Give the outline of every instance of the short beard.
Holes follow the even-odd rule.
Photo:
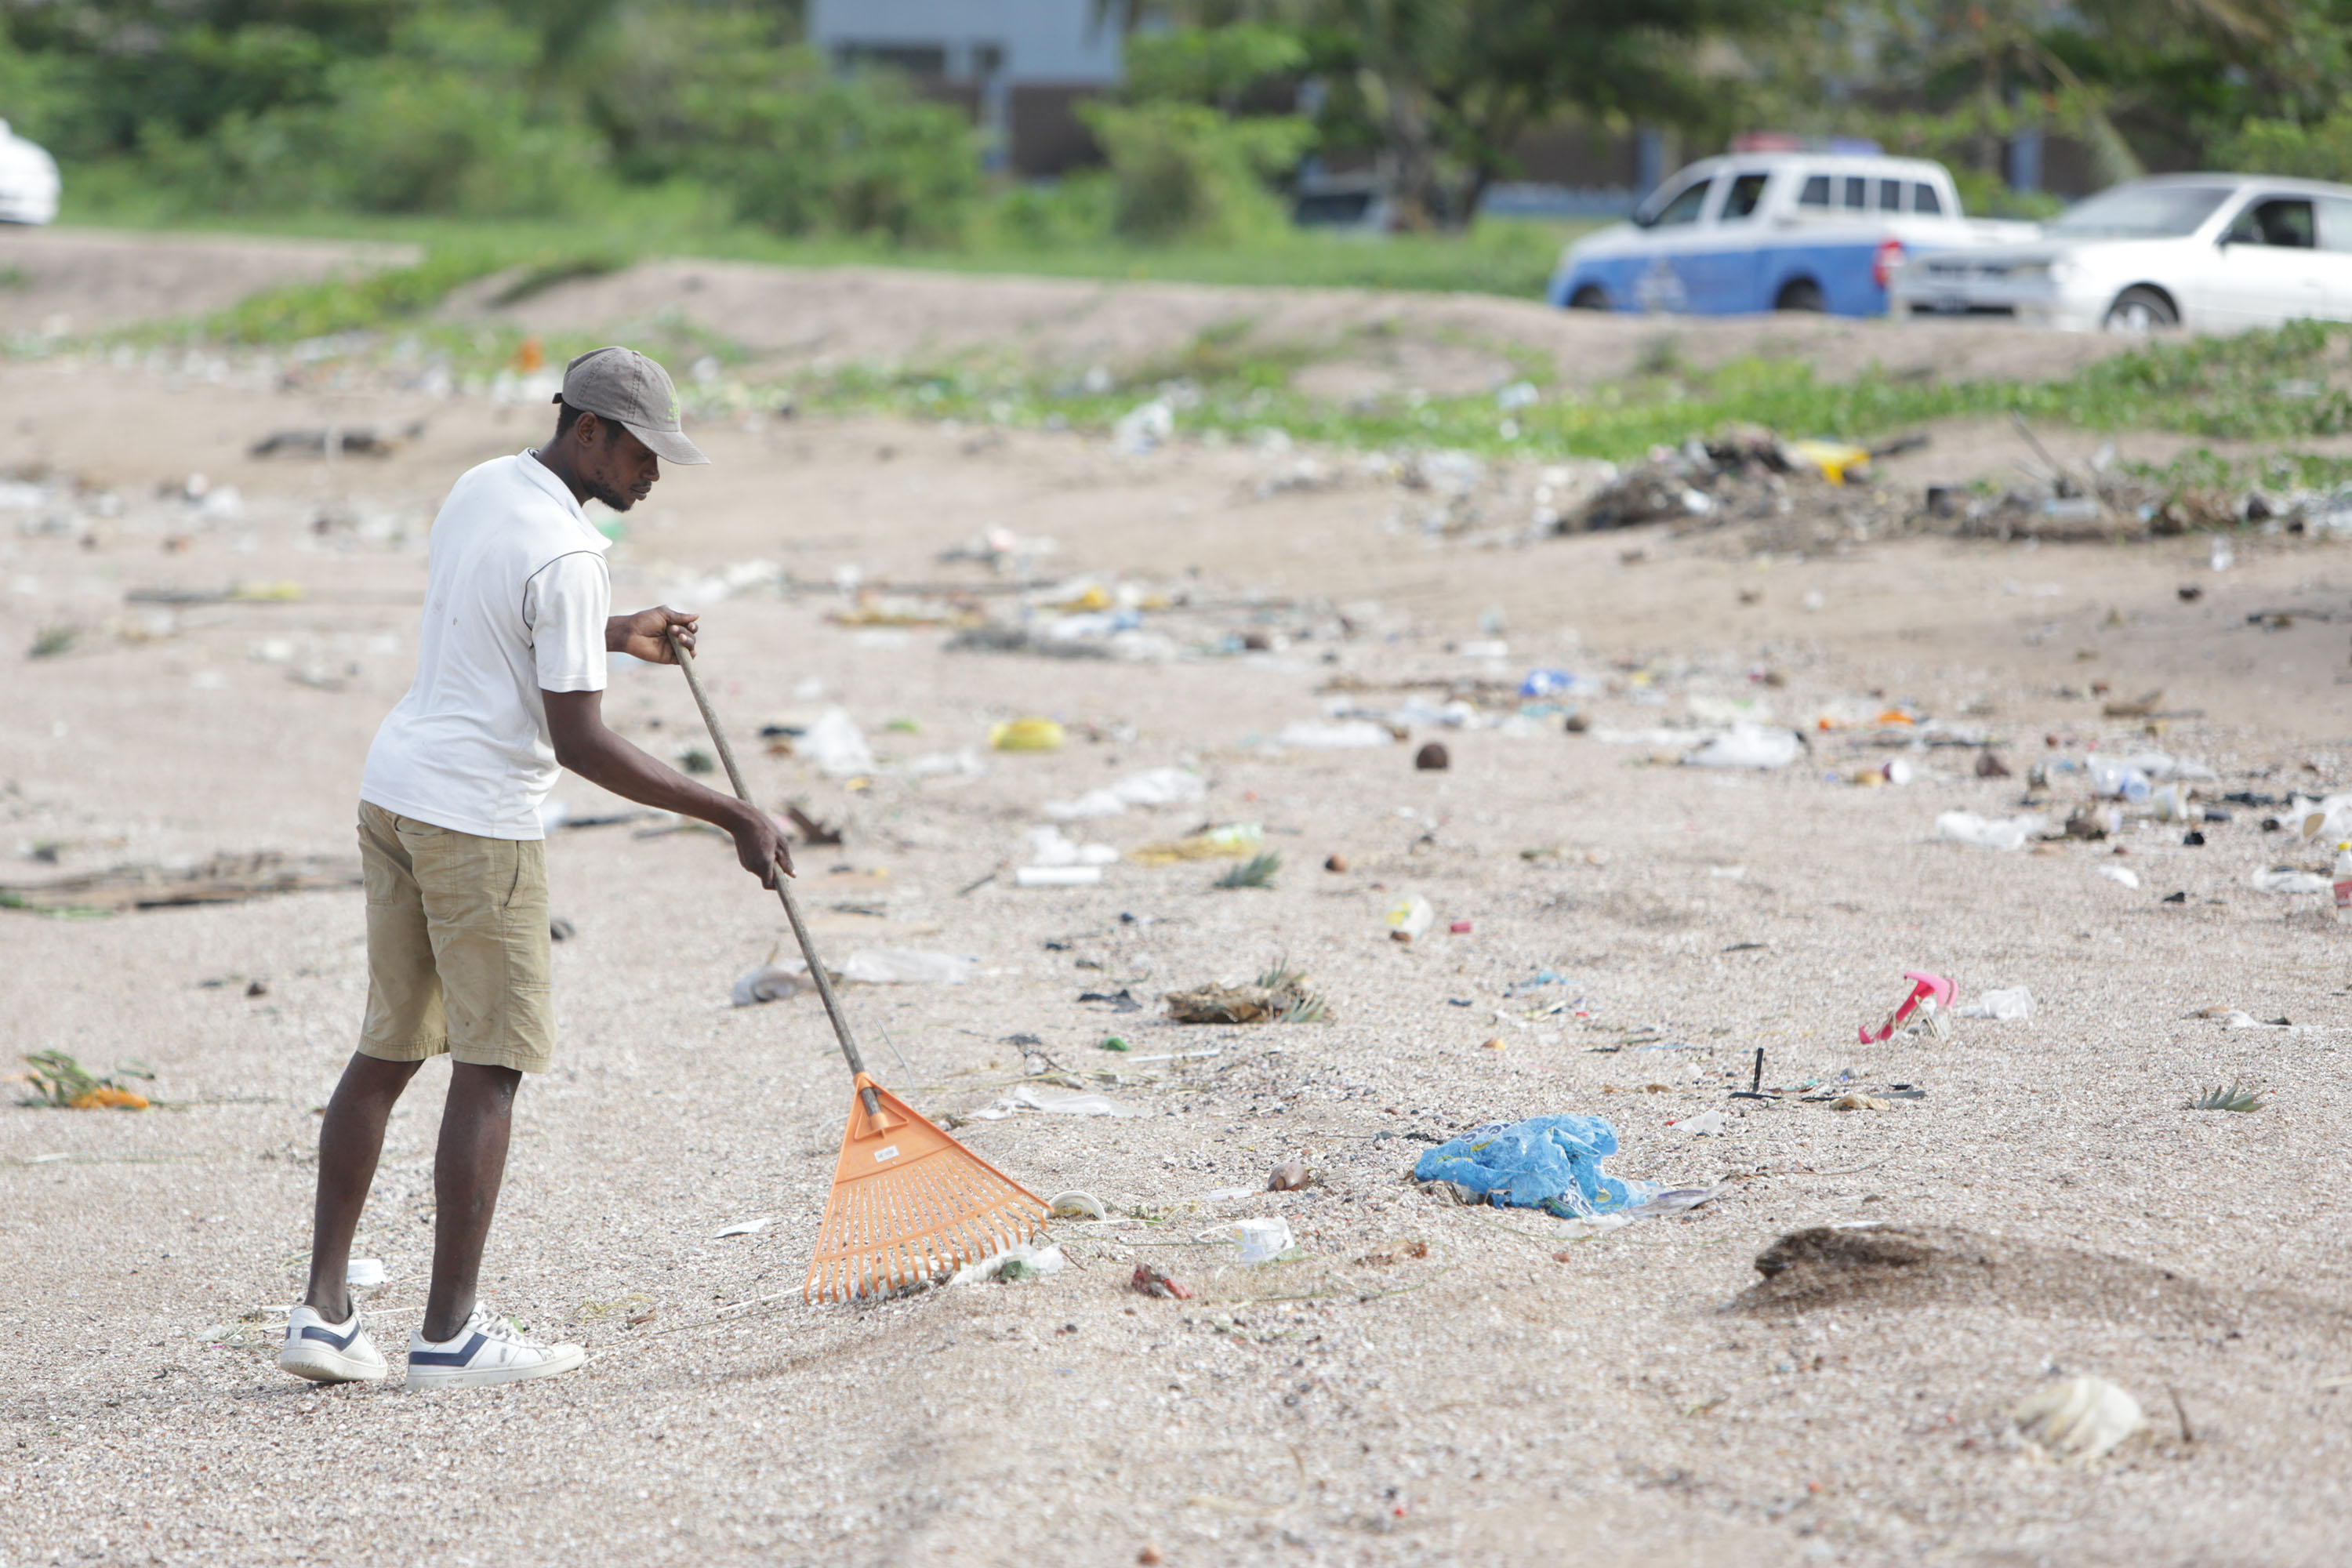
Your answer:
[[[584,481],[592,497],[614,512],[627,512],[635,503],[635,498],[603,481],[589,479],[583,476]]]

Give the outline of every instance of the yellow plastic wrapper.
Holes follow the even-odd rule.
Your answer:
[[[1851,473],[1858,478],[1870,463],[1870,452],[1865,448],[1841,442],[1813,439],[1801,439],[1787,443],[1789,453],[1815,467],[1830,482],[1843,485]]]
[[[990,731],[990,744],[993,750],[1011,752],[1051,752],[1059,750],[1065,742],[1066,735],[1063,726],[1052,719],[1032,716],[993,725]]]
[[[1214,827],[1178,840],[1150,843],[1129,851],[1128,858],[1131,862],[1150,866],[1160,866],[1210,858],[1246,858],[1258,851],[1264,838],[1261,826],[1252,823]]]

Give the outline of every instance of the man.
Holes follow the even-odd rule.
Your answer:
[[[550,921],[540,807],[562,767],[634,801],[709,821],[733,835],[740,864],[768,886],[793,868],[775,826],[764,814],[687,779],[608,731],[600,720],[608,652],[671,664],[670,632],[691,649],[697,617],[663,607],[612,617],[604,540],[582,510],[590,498],[625,513],[658,481],[661,462],[708,462],[681,430],[677,395],[663,367],[632,350],[607,346],[568,364],[553,441],[538,449],[486,462],[459,478],[434,523],[414,684],[381,727],[366,760],[358,820],[367,907],[370,994],[361,1037],[322,1121],[310,1288],[290,1317],[280,1368],[317,1382],[383,1380],[388,1366],[362,1325],[345,1283],[349,1253],[394,1105],[425,1060],[446,1053],[453,1062],[435,1163],[436,1214],[432,1276],[423,1321],[409,1340],[406,1384],[412,1389],[500,1383],[569,1372],[585,1359],[581,1346],[534,1342],[477,1300],[479,1263],[501,1184],[514,1097],[524,1073],[547,1070],[555,1044],[550,992]]]

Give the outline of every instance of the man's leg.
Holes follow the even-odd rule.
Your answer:
[[[304,1301],[331,1323],[346,1322],[352,1311],[346,1277],[352,1238],[377,1167],[389,1113],[421,1063],[387,1061],[355,1053],[349,1061],[326,1110],[320,1131],[310,1277]]]
[[[456,1061],[445,1107],[436,1160],[436,1240],[432,1277],[421,1333],[437,1343],[453,1339],[467,1321],[475,1308],[482,1253],[498,1201],[509,1144],[513,1100],[523,1075],[514,1068]]]

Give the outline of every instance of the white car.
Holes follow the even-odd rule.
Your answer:
[[[12,134],[5,120],[0,120],[0,222],[38,226],[55,220],[61,184],[58,166],[49,153],[38,145]]]
[[[2352,320],[2352,187],[2296,179],[2236,174],[2182,174],[2133,181],[2087,198],[2045,227],[2041,241],[1952,256],[1922,257],[1894,282],[1897,311],[2003,316],[2067,330],[2147,331],[2178,326],[2211,331],[2273,326],[2295,319]]]
[[[1573,309],[1722,314],[1794,310],[1874,317],[1889,310],[1888,282],[1910,257],[2030,237],[2032,226],[1965,218],[1948,171],[1932,161],[1891,157],[1858,147],[1814,151],[1748,149],[1695,163],[1663,183],[1630,220],[1577,240],[1566,248],[1548,291],[1554,305]]]

